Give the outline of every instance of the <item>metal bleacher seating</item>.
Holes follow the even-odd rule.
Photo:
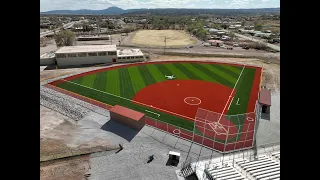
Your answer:
[[[214,168],[208,169],[208,171],[210,174],[212,178],[212,179],[217,180],[244,180],[245,178],[242,174],[233,167],[231,166],[233,165],[226,164],[221,166],[217,166]]]
[[[274,160],[272,156],[267,156],[263,155],[265,156],[260,156],[252,160],[244,159],[236,160],[235,165],[236,169],[238,169],[246,178],[254,180],[271,180],[280,178],[280,162]],[[280,157],[280,153],[278,154],[274,154],[279,156],[276,157]]]
[[[237,159],[230,161],[225,162],[225,164],[217,163],[212,165],[208,168],[205,169],[205,173],[208,180],[280,180],[280,152],[275,152],[269,155],[263,155],[256,157],[253,159],[246,158],[242,159]]]

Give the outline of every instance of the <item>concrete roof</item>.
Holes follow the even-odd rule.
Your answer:
[[[260,97],[259,95],[259,100],[260,104],[265,104],[263,105],[271,106],[271,94],[270,90],[266,89],[261,89],[260,94],[259,92]]]
[[[55,54],[52,52],[46,52],[48,53],[43,53],[45,54],[40,55],[40,59],[43,58],[51,58],[55,57]]]
[[[116,45],[87,45],[85,46],[68,46],[62,47],[55,52],[56,54],[59,53],[73,53],[90,52],[98,52],[111,51],[115,51],[117,50]]]
[[[121,50],[117,50],[117,57],[121,57],[132,56],[143,56],[143,54],[140,49],[125,49]]]

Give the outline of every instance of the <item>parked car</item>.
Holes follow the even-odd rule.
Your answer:
[[[233,47],[239,47],[239,44],[233,44]]]
[[[243,49],[249,50],[249,47],[248,46],[244,46]]]

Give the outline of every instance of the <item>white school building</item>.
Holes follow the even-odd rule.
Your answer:
[[[73,66],[77,65],[100,64],[109,63],[126,62],[130,62],[143,61],[146,59],[140,49],[129,49],[117,50],[116,45],[86,45],[84,46],[68,46],[62,47],[55,52],[53,57],[51,57],[53,61],[49,61],[40,56],[40,65],[50,65],[56,62],[58,66]],[[49,62],[49,64],[45,64]]]

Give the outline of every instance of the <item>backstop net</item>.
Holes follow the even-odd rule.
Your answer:
[[[195,117],[195,122],[193,142],[194,141],[201,144],[201,145],[209,147],[221,152],[231,152],[237,150],[250,148],[253,146],[254,138],[255,124],[257,115],[256,112],[242,114],[232,115],[227,115],[215,112],[200,108],[198,108]]]

